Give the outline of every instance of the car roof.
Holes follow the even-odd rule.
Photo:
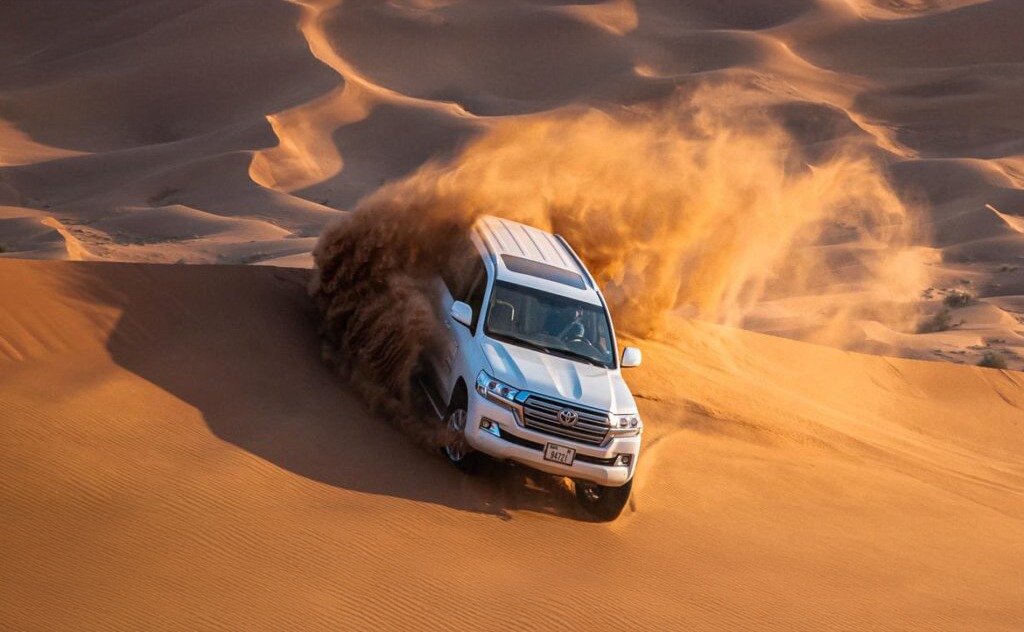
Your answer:
[[[497,279],[509,281],[594,304],[603,304],[598,288],[589,273],[566,242],[561,237],[525,224],[492,216],[482,216],[475,225],[476,231],[491,257]]]

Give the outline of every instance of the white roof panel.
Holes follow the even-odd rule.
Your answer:
[[[583,273],[572,256],[555,236],[549,233],[527,225],[491,216],[485,216],[479,221],[478,228],[494,250],[497,255],[508,254],[536,261],[578,273]]]
[[[497,278],[573,298],[592,304],[602,304],[598,289],[591,284],[590,276],[563,242],[555,235],[527,225],[491,216],[483,216],[476,225],[478,233],[493,257]],[[582,286],[577,286],[555,280],[557,275],[536,275],[510,270],[504,255],[526,259],[581,276]]]

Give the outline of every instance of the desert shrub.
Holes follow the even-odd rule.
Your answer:
[[[989,368],[1002,369],[1007,369],[1007,362],[1005,356],[999,352],[989,351],[984,353],[982,358],[978,364],[978,366]]]
[[[943,304],[949,308],[954,308],[965,307],[971,303],[972,297],[969,293],[961,290],[952,290],[943,298]]]
[[[940,311],[930,318],[919,323],[917,333],[931,333],[949,330],[954,326],[952,322],[951,313],[949,307],[943,307]]]

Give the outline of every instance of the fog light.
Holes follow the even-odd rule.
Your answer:
[[[485,431],[497,437],[500,437],[500,430],[499,426],[497,422],[485,417],[481,419],[480,424],[480,428]]]
[[[632,454],[619,454],[614,463],[615,466],[623,466],[628,467],[632,462]]]

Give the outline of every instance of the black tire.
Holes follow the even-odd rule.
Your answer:
[[[472,449],[465,440],[464,431],[467,418],[466,406],[464,402],[457,400],[452,402],[444,421],[448,437],[446,443],[439,449],[444,457],[454,466],[466,474],[474,475],[480,473],[485,462],[485,455]]]
[[[633,481],[631,478],[626,484],[620,487],[608,487],[584,481],[575,481],[574,484],[577,500],[586,512],[599,521],[611,521],[616,519],[621,513],[629,499]]]

